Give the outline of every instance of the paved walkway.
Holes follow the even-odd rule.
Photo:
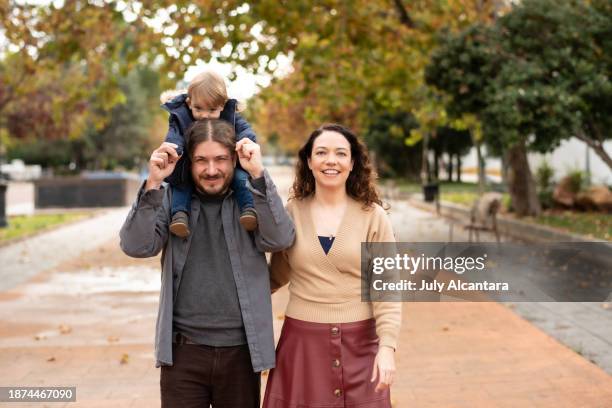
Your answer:
[[[44,271],[55,267],[61,262],[77,256],[83,251],[94,249],[118,234],[119,229],[128,211],[128,207],[104,211],[101,215],[76,223],[71,224],[11,245],[0,247],[0,261],[2,265],[0,272],[0,290],[9,289]]]
[[[609,374],[612,374],[612,303],[594,302],[522,302],[518,303],[505,303],[513,311],[543,331],[585,358],[593,362]],[[410,242],[435,241],[448,241],[449,222],[432,213],[420,211],[404,202],[393,204],[392,219],[400,240]],[[454,241],[468,241],[468,235],[460,228],[455,226],[453,230]],[[494,241],[494,235],[481,233],[481,240],[486,241]]]
[[[159,286],[159,259],[135,260],[120,253],[116,232],[128,209],[119,209],[85,224],[71,226],[77,233],[73,245],[63,252],[62,238],[74,233],[60,230],[36,238],[36,243],[22,243],[20,249],[0,248],[2,263],[0,282],[11,281],[0,294],[0,382],[1,386],[77,386],[77,403],[29,405],[39,407],[159,407],[159,372],[153,365],[153,338]],[[404,307],[404,318],[397,357],[398,377],[392,396],[396,407],[609,407],[612,400],[612,377],[574,351],[559,343],[503,305],[494,303],[406,303]],[[447,230],[442,221],[429,214],[397,203],[393,208],[393,221],[401,240],[445,240]],[[285,288],[273,296],[275,327],[278,336],[288,295]],[[274,173],[277,183],[287,187],[290,174]],[[15,260],[27,255],[23,262],[15,264]],[[55,249],[42,250],[47,245]],[[7,273],[4,264],[12,268]]]

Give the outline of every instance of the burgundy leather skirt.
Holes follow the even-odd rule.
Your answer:
[[[378,340],[375,328],[375,320],[371,319],[357,322],[333,324],[308,322],[286,317],[284,323],[276,352],[276,368],[270,372],[265,392],[263,408],[355,407],[364,408],[391,408],[389,389],[375,392],[376,382],[370,382],[373,364],[378,348]]]

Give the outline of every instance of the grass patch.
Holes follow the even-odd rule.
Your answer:
[[[590,212],[573,212],[569,211],[557,212],[550,211],[538,217],[529,217],[524,220],[553,227],[568,232],[587,236],[587,237],[611,241],[612,239],[612,221],[610,215],[606,214]]]
[[[478,187],[477,183],[439,182],[439,190],[441,195],[440,200],[470,207],[479,195],[478,192]],[[395,180],[400,191],[405,193],[418,194],[422,192],[422,188],[421,184],[400,179]],[[384,181],[380,184],[384,185]]]
[[[476,192],[465,191],[449,192],[442,191],[440,196],[441,200],[465,206],[470,208],[478,196],[478,193]]]
[[[88,217],[92,213],[61,213],[57,214],[42,214],[22,216],[14,216],[8,217],[9,226],[5,228],[0,228],[0,243],[4,243],[15,239],[27,237],[36,233],[58,225]]]
[[[476,193],[478,190],[478,185],[474,183],[440,182],[440,190],[442,193],[447,192],[472,192]],[[421,184],[403,179],[394,179],[400,192],[413,193],[418,193],[422,192],[422,188]],[[381,183],[383,186],[386,180],[382,180]]]
[[[612,217],[608,214],[589,212],[579,212],[550,210],[537,217],[526,217],[520,219],[525,221],[555,228],[567,232],[586,236],[590,238],[612,241]],[[478,185],[473,183],[440,182],[441,200],[463,206],[469,209],[478,196]],[[396,184],[400,191],[413,194],[419,194],[423,191],[420,183],[401,179],[395,179]],[[510,203],[509,193],[502,193],[503,211],[507,211]],[[380,183],[384,185],[384,179]]]
[[[570,233],[586,236],[592,238],[612,241],[612,217],[608,214],[590,212],[556,211],[552,210],[544,213],[538,217],[526,217],[520,219],[528,222],[548,226]],[[476,192],[452,192],[446,193],[442,192],[441,196],[441,200],[450,202],[470,208],[478,195]],[[504,211],[507,210],[510,200],[509,194],[504,193],[502,199]]]

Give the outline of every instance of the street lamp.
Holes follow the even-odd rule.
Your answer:
[[[8,184],[7,179],[1,169],[1,166],[4,162],[5,154],[6,150],[4,144],[0,142],[0,228],[4,228],[8,226],[6,214],[6,195]]]

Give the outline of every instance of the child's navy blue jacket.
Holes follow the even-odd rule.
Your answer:
[[[162,108],[170,113],[169,123],[169,129],[165,139],[166,142],[174,143],[178,145],[177,153],[182,156],[186,144],[185,139],[185,135],[189,127],[194,121],[191,111],[186,102],[188,94],[181,94],[162,104]],[[249,124],[237,111],[237,106],[238,102],[234,99],[228,99],[220,115],[220,119],[227,121],[233,125],[236,133],[236,140],[240,140],[246,137],[256,143],[256,136]],[[177,185],[184,182],[189,172],[188,158],[186,156],[181,158],[174,171],[171,176],[166,179],[171,185]]]

